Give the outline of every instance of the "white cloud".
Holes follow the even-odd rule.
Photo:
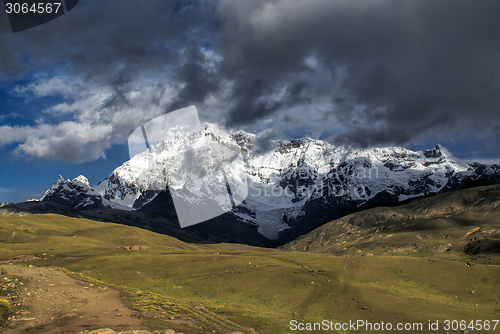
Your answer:
[[[0,145],[12,144],[12,143],[25,141],[30,134],[37,132],[36,128],[28,126],[21,126],[23,127],[15,126],[13,127],[8,125],[0,126]]]
[[[45,124],[37,126],[24,126],[20,127],[0,126],[0,145],[4,144],[19,143],[13,154],[20,156],[33,156],[46,159],[59,158],[75,162],[95,159],[103,156],[103,151],[111,145],[112,125],[95,125],[72,122],[64,122],[54,125]]]
[[[83,84],[81,80],[64,77],[55,77],[43,80],[38,80],[25,86],[15,87],[14,92],[35,103],[37,98],[49,96],[61,97],[66,98],[66,102],[55,104],[43,111],[54,115],[65,113],[73,116],[73,120],[63,122],[56,124],[47,124],[42,114],[34,126],[0,126],[0,145],[19,143],[13,152],[18,156],[31,156],[46,159],[62,159],[75,162],[92,160],[105,156],[104,151],[114,144],[126,142],[128,135],[139,125],[168,111],[168,105],[176,98],[178,91],[178,86],[163,84],[157,79],[142,77],[126,87],[121,87],[119,92],[111,87],[94,83]]]
[[[16,148],[15,153],[21,155],[34,156],[47,159],[62,158],[72,161],[92,160],[104,156],[104,150],[109,147],[111,142],[112,125],[94,125],[82,123],[70,122],[64,122],[56,125],[43,125],[33,129],[29,129],[31,133],[27,136],[25,141]]]
[[[84,90],[85,84],[80,80],[76,80],[73,78],[57,76],[47,79],[40,78],[36,81],[25,86],[16,86],[13,91],[18,94],[26,94],[30,93],[37,97],[58,96],[62,96],[68,98],[72,98],[81,94]]]
[[[496,164],[500,166],[500,157],[498,158],[492,158],[484,159],[480,158],[476,159],[469,159],[470,162],[478,162],[489,165],[492,164]]]
[[[0,122],[4,122],[2,121],[9,119],[13,119],[17,118],[21,116],[21,114],[16,112],[11,112],[6,114],[0,115]]]

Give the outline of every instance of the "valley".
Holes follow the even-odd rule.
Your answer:
[[[62,1],[4,0],[6,10],[0,26],[0,334],[380,334],[401,333],[438,334],[500,334],[500,84],[500,0],[353,1],[347,0],[193,0]]]
[[[190,238],[220,242],[236,242],[256,246],[273,247],[287,243],[336,218],[378,206],[390,206],[421,197],[477,186],[493,184],[500,178],[499,166],[462,161],[441,145],[424,151],[414,151],[401,147],[357,148],[333,145],[325,141],[308,138],[270,141],[268,150],[261,151],[256,135],[242,131],[227,133],[215,124],[205,123],[201,130],[186,133],[174,127],[148,149],[136,155],[116,168],[103,180],[93,187],[83,175],[67,180],[60,176],[41,198],[41,202],[57,203],[82,216],[90,215],[92,219],[106,220],[105,214],[98,218],[96,213],[105,211],[112,216],[111,221],[116,222],[118,218],[127,221],[128,212],[138,212],[138,219],[144,215],[155,216],[153,231],[163,233],[162,226],[168,226],[167,231],[176,230],[174,237],[186,236],[186,229]],[[225,208],[222,193],[227,192],[225,187],[220,188],[218,178],[206,179],[189,174],[201,170],[208,175],[214,175],[221,154],[214,154],[224,148],[239,152],[238,158],[224,172],[245,181],[238,191],[241,203],[234,208]],[[180,188],[187,193],[181,197],[189,204],[194,201],[206,211],[215,206],[222,207],[218,216],[211,215],[199,224],[180,229],[174,200]],[[204,191],[209,195],[202,198],[195,196],[187,187],[189,179],[204,180]],[[196,150],[197,163],[186,163],[183,149]],[[129,225],[145,227],[149,223],[128,222]],[[170,181],[175,174],[180,174],[174,183]],[[194,211],[187,203],[186,211]]]
[[[264,248],[232,243],[188,243],[169,236],[130,226],[56,214],[9,213],[5,207],[0,220],[0,259],[8,266],[29,266],[59,269],[82,282],[119,290],[131,314],[139,320],[144,328],[161,330],[170,329],[183,333],[291,333],[290,321],[306,322],[320,322],[325,319],[335,322],[355,321],[361,319],[371,322],[412,323],[452,320],[491,320],[500,318],[499,195],[500,189],[496,185],[462,190],[420,199],[402,206],[376,208],[353,214],[331,222],[279,248]],[[76,333],[86,329],[70,318],[60,328],[61,332]],[[371,333],[365,330],[346,330],[345,333]],[[22,302],[12,310],[20,313],[24,306]],[[48,327],[38,327],[38,333],[44,333]],[[22,325],[13,326],[21,333]],[[474,333],[492,333],[487,330]],[[308,331],[315,334],[325,331]]]

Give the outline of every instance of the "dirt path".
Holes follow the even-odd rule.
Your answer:
[[[21,286],[18,297],[14,299],[16,313],[8,320],[6,328],[0,329],[3,334],[15,334],[23,332],[27,327],[41,326],[37,332],[51,334],[78,333],[92,326],[102,326],[124,330],[131,330],[146,329],[138,318],[131,316],[131,310],[124,306],[121,300],[119,291],[108,287],[100,287],[88,284],[84,284],[68,276],[64,273],[56,269],[43,267],[23,267],[12,264],[8,265],[0,265],[0,269],[4,269],[8,274],[28,278],[28,282]]]

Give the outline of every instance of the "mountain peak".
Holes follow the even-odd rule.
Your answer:
[[[213,171],[212,151],[210,145],[215,144],[228,148],[233,142],[239,146],[241,157],[231,170],[245,176],[251,189],[244,201],[230,212],[236,220],[245,222],[257,228],[259,233],[270,239],[278,239],[285,235],[291,236],[301,231],[297,226],[323,223],[338,215],[354,211],[367,205],[389,205],[412,198],[454,189],[469,182],[489,182],[500,175],[500,171],[467,164],[458,159],[440,144],[431,149],[417,152],[401,147],[387,147],[360,149],[343,146],[335,146],[325,141],[308,138],[289,140],[276,140],[271,136],[261,143],[258,136],[241,130],[229,133],[214,124],[206,123],[189,133],[180,127],[170,128],[163,138],[151,145],[149,149],[135,155],[92,189],[83,174],[67,182],[61,176],[41,199],[69,204],[74,208],[109,206],[130,210],[137,209],[154,200],[160,190],[165,190],[167,186],[177,190],[183,187],[184,179],[175,175],[183,175],[196,166],[203,166],[207,189],[218,189],[217,181],[208,177]],[[195,153],[195,149],[201,156],[184,159],[185,152]],[[315,218],[307,215],[314,210],[322,213]]]
[[[454,165],[458,166],[463,169],[466,169],[470,166],[466,162],[458,158],[451,153],[448,149],[438,143],[433,149],[425,150],[423,153],[425,158],[432,160],[438,160],[432,163],[448,162]]]
[[[71,181],[74,182],[79,182],[85,185],[90,187],[88,179],[84,176],[82,175],[80,175],[78,176]]]
[[[60,175],[59,175],[55,182],[54,182],[50,188],[46,190],[44,194],[40,199],[40,201],[42,201],[47,198],[53,193],[63,184],[66,182],[64,178]]]
[[[437,158],[442,157],[453,156],[446,148],[439,144],[437,144],[434,148],[423,151],[426,158]]]

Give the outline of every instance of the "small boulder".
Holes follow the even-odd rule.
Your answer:
[[[113,330],[109,328],[100,328],[102,329],[92,330],[94,331],[89,331],[88,334],[113,334],[117,333]]]

